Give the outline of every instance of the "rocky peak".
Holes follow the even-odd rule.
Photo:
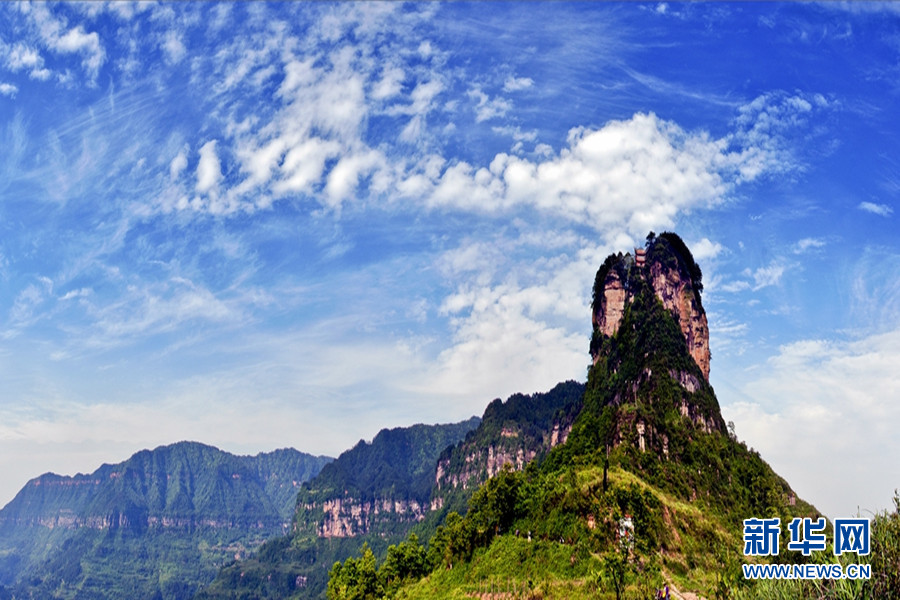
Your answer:
[[[710,365],[709,332],[706,314],[701,304],[702,276],[688,249],[676,234],[664,233],[657,237],[651,233],[644,249],[635,249],[635,255],[627,254],[610,255],[598,271],[594,286],[594,299],[592,307],[592,321],[594,332],[591,349],[594,365],[599,358],[600,341],[615,335],[622,321],[626,306],[632,301],[641,281],[649,284],[656,296],[676,320],[686,341],[688,351],[708,381]]]

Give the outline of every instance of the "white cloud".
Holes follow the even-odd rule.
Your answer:
[[[742,280],[737,280],[735,281],[710,287],[717,291],[731,293],[748,290],[751,286],[749,282]]]
[[[747,181],[755,179],[764,173],[773,174],[785,173],[802,168],[802,163],[794,152],[795,144],[790,144],[791,132],[804,127],[816,112],[829,108],[834,104],[819,94],[812,95],[776,93],[767,93],[740,107],[736,121],[737,131],[730,136],[731,142],[743,148],[738,156],[738,168],[741,179]]]
[[[385,100],[398,95],[402,90],[402,85],[406,76],[404,70],[396,66],[391,67],[385,67],[381,80],[376,83],[372,92],[372,98],[376,100]]]
[[[856,515],[857,509],[875,511],[887,508],[900,476],[900,466],[894,458],[900,454],[900,440],[894,428],[900,421],[900,406],[891,400],[900,393],[900,378],[895,367],[900,359],[900,331],[895,330],[850,342],[823,340],[802,340],[785,346],[769,361],[765,370],[743,386],[744,399],[722,407],[726,417],[738,423],[738,434],[759,451],[795,488],[801,495],[832,517]]]
[[[27,10],[22,11],[37,32],[38,37],[35,41],[46,48],[60,54],[77,54],[82,56],[81,63],[91,82],[95,82],[100,68],[105,63],[106,53],[97,32],[87,32],[82,24],[69,29],[65,20],[54,15],[50,8],[42,4],[30,5]],[[29,68],[32,79],[47,80],[52,73],[43,66],[43,59],[33,46],[18,45],[12,62],[20,68]],[[72,78],[72,73],[65,73],[59,76],[62,82]]]
[[[727,152],[724,141],[711,139],[704,133],[691,134],[653,115],[638,114],[626,121],[614,121],[597,130],[578,128],[569,132],[567,148],[540,161],[498,153],[488,168],[477,168],[461,161],[447,167],[433,186],[428,202],[431,206],[488,212],[507,210],[516,206],[527,206],[590,226],[613,237],[623,232],[642,237],[649,229],[671,228],[678,213],[719,203],[731,188],[735,164],[740,167],[740,160]]]
[[[47,79],[51,76],[51,72],[44,67],[44,59],[37,48],[23,43],[17,43],[13,45],[8,45],[0,40],[0,57],[7,68],[13,72],[28,71],[29,77],[33,79],[42,81]]]
[[[440,266],[449,278],[463,281],[441,304],[440,313],[450,319],[453,343],[439,354],[427,382],[433,391],[446,389],[462,396],[485,394],[489,397],[504,396],[517,391],[531,392],[549,389],[557,382],[568,379],[583,380],[590,360],[588,350],[590,282],[609,247],[597,247],[568,231],[527,231],[515,239],[502,238],[465,244],[443,256]],[[538,248],[539,259],[532,254]]]
[[[491,98],[478,87],[468,91],[468,96],[477,102],[475,107],[476,117],[476,122],[479,123],[492,119],[504,116],[512,107],[512,103],[505,99],[499,97]]]
[[[18,87],[12,84],[4,82],[0,84],[0,95],[8,96],[12,98],[15,97],[18,92]]]
[[[11,70],[16,71],[23,69],[31,69],[39,67],[43,64],[43,60],[38,51],[33,48],[20,43],[6,49],[6,64]]]
[[[352,154],[342,157],[329,173],[325,190],[329,204],[333,207],[339,207],[342,201],[351,197],[355,191],[361,178],[371,173],[381,162],[381,155],[373,150],[361,153]]]
[[[187,166],[188,163],[186,151],[183,149],[174,157],[170,163],[169,169],[170,175],[170,179],[173,180],[177,179]]]
[[[168,31],[165,36],[161,44],[161,48],[163,49],[167,63],[172,65],[177,64],[183,59],[186,54],[186,49],[178,32],[174,31]]]
[[[717,242],[711,242],[708,238],[704,238],[699,241],[689,245],[692,254],[697,262],[716,258],[723,250],[725,248]]]
[[[786,269],[785,265],[776,262],[774,262],[765,267],[761,267],[752,272],[752,276],[754,280],[754,291],[767,287],[777,285],[780,281]]]
[[[299,142],[290,149],[285,156],[280,171],[282,176],[274,185],[275,191],[281,193],[289,191],[294,192],[312,192],[315,184],[319,182],[325,170],[326,161],[339,155],[341,150],[340,144],[336,142],[314,138]]]
[[[105,53],[100,43],[99,37],[96,32],[87,33],[79,26],[58,37],[54,37],[49,40],[52,48],[64,53],[79,53],[84,54],[83,65],[92,78],[96,78],[97,74],[105,59]]]
[[[510,92],[511,91],[519,91],[533,87],[534,81],[530,78],[526,77],[518,78],[509,75],[504,84],[504,91]]]
[[[200,149],[200,157],[196,171],[196,179],[197,177],[196,190],[200,193],[208,193],[218,185],[222,178],[221,165],[215,149],[216,145],[216,140],[212,140],[204,144]]]
[[[796,254],[802,254],[824,247],[827,243],[823,240],[818,238],[804,238],[797,242],[792,250]]]
[[[859,204],[857,208],[864,211],[881,216],[886,217],[890,216],[893,212],[893,208],[885,204],[881,204],[864,201]]]
[[[93,290],[90,288],[81,288],[69,291],[60,298],[61,301],[65,301],[73,299],[87,297],[93,294]]]

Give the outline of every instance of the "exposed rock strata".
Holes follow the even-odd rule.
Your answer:
[[[625,269],[610,269],[604,278],[602,292],[597,298],[592,315],[592,324],[599,333],[607,337],[614,337],[623,318],[626,305],[632,301],[636,288],[628,282],[628,277],[641,277],[649,284],[666,309],[673,314],[685,338],[689,352],[708,382],[710,366],[709,331],[706,314],[699,302],[699,296],[690,277],[685,275],[685,269],[674,268],[659,260],[649,259],[643,267],[637,267],[629,254],[622,259]],[[593,353],[593,363],[597,362],[599,355]]]

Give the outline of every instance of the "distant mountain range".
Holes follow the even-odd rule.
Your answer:
[[[124,462],[113,465],[105,464],[89,475],[61,476],[50,473],[32,479],[0,513],[0,584],[27,598],[190,598],[198,585],[211,579],[221,565],[247,554],[268,538],[289,531],[298,487],[321,471],[332,459],[284,449],[252,456],[236,456],[197,442],[183,442],[137,453]]]

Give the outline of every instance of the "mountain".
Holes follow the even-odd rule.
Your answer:
[[[575,419],[581,409],[585,386],[579,382],[568,381],[558,384],[549,392],[530,394],[513,394],[505,402],[495,398],[487,407],[478,428],[469,433],[463,441],[445,450],[438,460],[435,469],[430,505],[431,511],[440,511],[441,516],[452,510],[464,512],[468,499],[480,485],[498,473],[507,465],[516,470],[520,470],[533,460],[541,458],[551,449],[565,442]]]
[[[411,529],[425,519],[433,485],[436,461],[443,451],[458,442],[479,425],[481,419],[473,417],[460,423],[439,425],[422,425],[382,430],[369,442],[361,441],[322,469],[318,476],[302,486],[298,492],[292,534],[270,540],[254,555],[222,569],[214,582],[204,589],[197,598],[316,598],[324,594],[328,570],[334,562],[353,554],[366,542],[383,551],[389,543],[403,539]]]
[[[313,481],[302,487],[298,495],[295,528],[297,535],[325,537],[352,537],[374,531],[385,533],[392,529],[391,525],[400,523],[403,536],[407,529],[402,524],[422,521],[428,508],[433,484],[436,458],[478,426],[482,419],[474,417],[457,424],[433,426],[420,425],[384,430],[378,433],[371,443],[361,442],[323,470]]]
[[[284,533],[290,526],[298,487],[316,474],[332,459],[287,449],[250,456],[236,456],[196,442],[182,442],[137,453],[121,464],[105,464],[89,475],[63,476],[48,473],[30,481],[0,513],[0,584],[16,591],[17,597],[66,598],[190,598],[200,584],[210,581],[223,563],[258,546],[265,538]]]
[[[664,580],[707,597],[726,592],[740,574],[738,560],[742,555],[742,519],[779,516],[784,524],[794,517],[817,517],[817,509],[800,499],[757,453],[735,438],[723,420],[715,394],[708,380],[710,361],[708,324],[701,300],[702,273],[684,242],[675,233],[650,234],[644,247],[632,253],[610,255],[598,269],[593,289],[591,354],[593,359],[582,401],[564,442],[518,471],[507,466],[472,493],[464,516],[451,512],[428,541],[427,549],[416,550],[412,541],[390,553],[379,568],[369,550],[332,568],[327,595],[332,599],[362,597],[444,598],[473,596],[542,598],[649,597]],[[785,552],[786,542],[778,562],[796,562],[804,556]],[[396,556],[425,558],[399,562]]]

